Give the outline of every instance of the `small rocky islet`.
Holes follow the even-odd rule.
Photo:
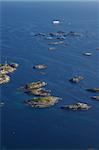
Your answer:
[[[26,91],[26,93],[37,96],[46,96],[50,95],[50,90],[46,90],[43,88],[36,88],[38,89],[33,89]]]
[[[20,89],[24,91],[22,92],[29,94],[37,96],[46,96],[50,95],[50,90],[46,90],[44,87],[48,84],[46,82],[39,81],[35,82],[29,83],[24,86],[18,89]]]
[[[64,44],[64,42],[62,41],[56,41],[54,42],[50,42],[49,45],[55,45]]]
[[[60,98],[52,96],[45,96],[47,97],[43,97],[35,98],[25,101],[25,103],[32,107],[37,108],[45,108],[50,107],[56,104],[57,103],[59,103],[57,102],[61,99]]]
[[[33,82],[29,83],[24,86],[24,89],[28,90],[37,89],[43,87],[44,87],[48,84],[46,82],[40,81],[36,81],[38,82]]]
[[[91,108],[91,106],[86,103],[79,102],[77,103],[66,105],[61,107],[61,109],[68,110],[87,110]]]
[[[39,64],[32,67],[35,69],[39,69],[40,70],[48,68],[47,67],[47,65],[43,64]]]
[[[67,36],[77,36],[78,37],[82,35],[82,34],[77,32],[71,31],[68,33],[67,32]]]
[[[48,49],[49,51],[53,51],[57,49],[54,47],[49,47]]]
[[[4,64],[0,64],[0,84],[8,83],[10,80],[10,76],[7,74],[12,73],[15,71],[16,71],[16,70],[18,66],[18,64],[16,63],[12,63],[8,64],[10,63],[6,63]]]

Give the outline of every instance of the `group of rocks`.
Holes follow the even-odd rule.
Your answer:
[[[47,92],[43,89],[41,88],[47,85],[47,83],[39,81],[38,82],[34,82],[24,85],[26,86],[21,87],[21,88],[23,91],[24,92],[28,94],[32,94],[32,95],[36,96],[38,96],[33,98],[24,102],[26,103],[26,104],[32,107],[37,108],[44,108],[52,106],[56,104],[56,102],[57,104],[59,100],[62,100],[58,97],[52,96],[48,93],[48,90]],[[60,108],[65,109],[70,109],[75,110],[79,109],[82,110],[86,110],[90,108],[91,106],[88,105],[84,103],[80,103],[79,101],[79,103],[68,105],[66,105]],[[40,96],[39,98],[38,95],[39,96]]]
[[[35,96],[37,96],[29,100],[28,100],[24,102],[32,107],[39,108],[43,108],[52,106],[58,102],[60,98],[53,96],[51,96],[50,92],[52,91],[48,90],[47,91],[44,87],[48,84],[45,82],[39,81],[35,82],[29,83],[24,86],[20,88],[24,93],[30,94]]]
[[[51,51],[56,50],[56,46],[58,45],[62,45],[67,46],[68,45],[65,41],[66,37],[81,37],[82,35],[83,34],[76,32],[72,31],[68,32],[58,31],[57,32],[43,33],[37,33],[33,35],[36,37],[42,38],[42,37],[47,40],[51,42],[47,42],[49,43],[47,44],[51,46],[47,49]]]
[[[44,108],[52,106],[56,104],[62,98],[56,97],[51,95],[51,90],[46,90],[45,87],[47,84],[46,82],[39,81],[35,82],[29,83],[20,88],[19,89],[23,92],[29,95],[33,95],[35,97],[29,100],[26,100],[25,103],[30,106],[36,108]],[[48,48],[51,51],[55,50],[57,48],[54,46],[62,44],[67,45],[69,45],[63,41],[68,37],[66,36],[73,37],[80,37],[83,35],[80,33],[71,31],[67,33],[62,31],[57,31],[59,32],[44,33],[38,33],[33,35],[39,37],[43,37],[47,40],[54,40],[48,43],[52,46]],[[14,63],[9,64],[5,63],[7,64],[0,64],[0,84],[6,83],[9,82],[10,78],[8,75],[10,73],[14,72],[18,66],[18,64]],[[71,104],[62,106],[61,108],[67,110],[67,109],[76,110],[87,110],[92,107],[86,103],[79,102]],[[75,76],[68,80],[72,83],[78,83],[85,78],[82,76]],[[47,65],[43,64],[38,64],[32,67],[35,69],[40,70],[47,69]],[[90,89],[86,89],[87,91],[92,92],[99,92],[99,88],[92,88]],[[95,95],[91,97],[92,99],[99,100],[99,96]],[[93,54],[90,52],[85,52],[87,53],[82,53],[86,56],[90,56]],[[58,24],[59,22],[56,21],[52,23],[54,24]],[[1,101],[0,106],[1,107],[4,105]],[[99,48],[96,49],[99,50]]]
[[[68,43],[65,42],[66,38],[69,37],[75,37],[79,38],[83,36],[84,36],[83,33],[76,32],[72,31],[66,32],[62,31],[58,31],[56,32],[44,33],[40,33],[32,34],[36,37],[38,37],[42,38],[42,37],[47,40],[49,41],[51,41],[47,44],[51,46],[47,49],[50,51],[53,51],[57,49],[57,47],[55,46],[60,45],[68,46]],[[85,56],[91,56],[92,54],[92,52],[88,51],[83,53],[81,53]],[[96,50],[99,50],[99,48],[96,48]]]
[[[10,64],[6,63],[4,64],[0,64],[0,85],[7,83],[11,80],[10,79],[9,73],[13,73],[15,70],[16,72],[16,70],[18,66],[18,64],[16,63],[8,63]],[[0,99],[0,108],[4,106],[4,101],[3,103]]]
[[[79,110],[79,109],[82,110],[89,110],[87,109],[91,108],[91,106],[85,103],[77,102],[79,103],[75,103],[70,105],[66,105],[63,107],[61,108],[66,109]],[[82,76],[76,76],[72,78],[69,80],[69,81],[73,83],[78,83],[85,78]],[[98,92],[99,92],[99,88],[88,88],[90,89],[85,89],[90,92],[95,92],[93,93]],[[99,96],[93,96],[90,98],[97,100],[99,100]]]
[[[77,37],[82,36],[82,34],[77,32],[72,31],[68,32],[61,31],[57,31],[57,32],[43,33],[38,33],[34,34],[34,36],[45,37],[47,39],[60,39],[58,40],[62,39],[60,40],[65,40],[67,36],[71,36],[75,37],[79,36]]]
[[[24,93],[25,93],[36,96],[46,96],[50,95],[51,90],[50,92],[50,90],[46,90],[44,87],[48,84],[46,82],[36,81],[38,82],[33,82],[25,85],[23,88]]]
[[[37,108],[44,108],[52,106],[56,104],[60,99],[59,97],[51,96],[51,90],[47,90],[44,88],[47,84],[46,82],[38,81],[39,82],[35,82],[29,83],[24,86],[20,88],[25,93],[36,96],[36,97],[33,98],[29,100],[25,101],[26,104],[32,107]],[[76,103],[62,106],[61,109],[68,110],[68,109],[75,110],[87,110],[92,107],[86,103],[78,102]],[[74,83],[79,83],[80,81],[84,79],[84,77],[82,76],[74,76],[73,78],[69,79],[70,82],[76,84]],[[39,70],[43,69],[46,69],[47,67],[47,65],[43,64],[39,64],[32,67]],[[94,92],[99,92],[99,88],[94,88],[90,89],[86,89],[87,91]],[[99,96],[93,96],[90,98],[94,99],[99,100]]]
[[[65,105],[65,106],[61,108],[68,109],[66,108],[74,110],[80,109],[83,110],[87,109],[86,110],[92,107],[88,105],[89,104],[79,102],[74,104],[69,105]],[[75,76],[69,80],[71,83],[78,83],[85,78],[82,76]],[[90,92],[95,92],[93,93],[98,92],[99,92],[99,88],[88,88],[90,89],[85,89]],[[93,96],[90,98],[97,100],[99,100],[99,96]]]
[[[78,38],[83,36],[83,34],[81,33],[76,32],[72,31],[68,32],[58,31],[58,32],[42,33],[38,33],[33,35],[39,37],[44,37],[46,39],[52,41],[47,44],[51,45],[52,45],[52,46],[48,48],[51,51],[55,50],[57,48],[54,46],[62,44],[63,45],[69,45],[66,43],[65,42],[66,37],[78,37]],[[80,110],[78,109],[83,110],[87,110],[92,107],[85,103],[77,102],[79,103],[69,104],[71,105],[66,105],[60,108],[65,109]],[[72,83],[78,83],[85,78],[82,76],[75,76],[70,79],[68,80]],[[47,67],[47,65],[41,64],[34,66],[35,69],[46,69]],[[86,89],[86,91],[95,92],[99,92],[99,88],[93,88],[89,89]],[[83,53],[83,55],[87,56],[91,56],[92,54],[92,53],[88,51],[88,52]],[[92,99],[99,100],[99,96],[95,95],[91,97]],[[59,21],[55,21],[55,23],[53,20],[53,24],[60,24],[60,22]],[[98,50],[99,50],[99,48],[95,49]]]

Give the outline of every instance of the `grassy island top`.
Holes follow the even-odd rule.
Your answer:
[[[50,96],[46,96],[48,97],[43,97],[35,98],[31,99],[31,101],[38,102],[49,102],[53,100],[54,99],[56,99],[56,97]]]

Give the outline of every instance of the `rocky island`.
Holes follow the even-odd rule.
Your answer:
[[[46,88],[42,88],[44,87],[48,84],[46,82],[38,81],[39,82],[34,82],[24,85],[26,86],[19,88],[21,89],[25,92],[23,93],[31,94],[37,96],[49,96],[51,91],[49,90],[44,89]]]
[[[10,81],[10,77],[6,74],[14,72],[18,66],[18,64],[17,63],[13,63],[9,64],[5,63],[7,64],[0,64],[0,84],[2,84],[6,83]]]
[[[0,74],[0,84],[8,83],[10,81],[10,77],[9,76],[4,74]]]
[[[69,36],[81,36],[81,34],[77,32],[71,31],[66,35]]]
[[[32,67],[35,69],[41,69],[39,70],[43,69],[46,69],[47,67],[47,65],[43,64],[39,64]]]
[[[29,83],[24,86],[24,89],[28,90],[41,88],[42,87],[46,86],[48,84],[46,82],[39,81],[35,82]]]
[[[86,103],[77,102],[79,103],[69,104],[71,105],[66,105],[62,107],[61,108],[65,110],[67,109],[74,110],[87,110],[92,107],[90,106]]]
[[[48,50],[52,51],[57,49],[54,47],[49,47]]]
[[[12,64],[7,64],[3,65],[3,63],[0,67],[0,73],[2,74],[6,74],[14,72],[18,66],[18,64],[14,63],[10,63]]]
[[[38,89],[33,89],[26,91],[26,93],[31,94],[37,96],[46,96],[50,95],[50,90],[46,90],[43,88],[36,88]]]
[[[78,83],[85,78],[82,76],[75,76],[69,80],[70,82],[74,83]]]
[[[34,98],[30,100],[24,102],[27,103],[25,104],[32,106],[30,107],[39,108],[43,108],[50,107],[56,104],[56,102],[57,104],[60,98],[52,96],[46,96],[48,97],[44,97]]]
[[[4,105],[4,102],[0,102],[0,107],[1,109]]]

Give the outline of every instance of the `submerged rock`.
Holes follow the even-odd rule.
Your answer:
[[[46,37],[47,40],[52,40],[54,38],[51,36]]]
[[[78,83],[85,78],[82,76],[75,76],[69,80],[70,82],[74,83]]]
[[[78,110],[87,110],[92,107],[90,106],[86,103],[77,102],[79,103],[69,104],[71,105],[66,105],[60,108],[65,109]]]
[[[57,49],[54,47],[49,47],[48,50],[52,51]]]
[[[87,91],[92,92],[99,92],[99,88],[89,88],[91,89],[86,89]]]
[[[54,45],[63,44],[65,43],[62,41],[58,41],[49,43],[50,45]]]
[[[95,49],[98,50],[99,50],[99,46],[98,48]]]
[[[0,102],[0,108],[4,106],[4,102]]]
[[[50,96],[46,96],[48,97],[44,97],[34,98],[30,100],[26,101],[26,104],[30,105],[31,107],[38,108],[43,108],[50,107],[56,104],[57,102],[58,104],[59,98],[58,97]]]
[[[38,33],[33,36],[46,36],[46,34],[44,33]]]
[[[46,75],[48,73],[44,72],[40,71],[42,72],[37,72],[42,75]]]
[[[91,56],[93,54],[90,52],[85,52],[87,53],[83,53],[83,55],[87,56]]]
[[[53,32],[49,33],[49,36],[53,37],[56,36],[55,33],[51,33]]]
[[[32,67],[35,69],[46,69],[47,67],[47,65],[43,64],[39,64]]]
[[[57,39],[60,40],[64,40],[67,39],[63,36],[58,36]]]
[[[64,35],[67,34],[63,31],[57,31],[58,35]]]
[[[69,36],[81,36],[81,34],[77,32],[71,31],[66,35]]]
[[[93,96],[90,98],[97,100],[99,100],[99,96]]]
[[[60,22],[59,20],[58,20],[53,20],[52,23],[56,25],[61,23]]]

